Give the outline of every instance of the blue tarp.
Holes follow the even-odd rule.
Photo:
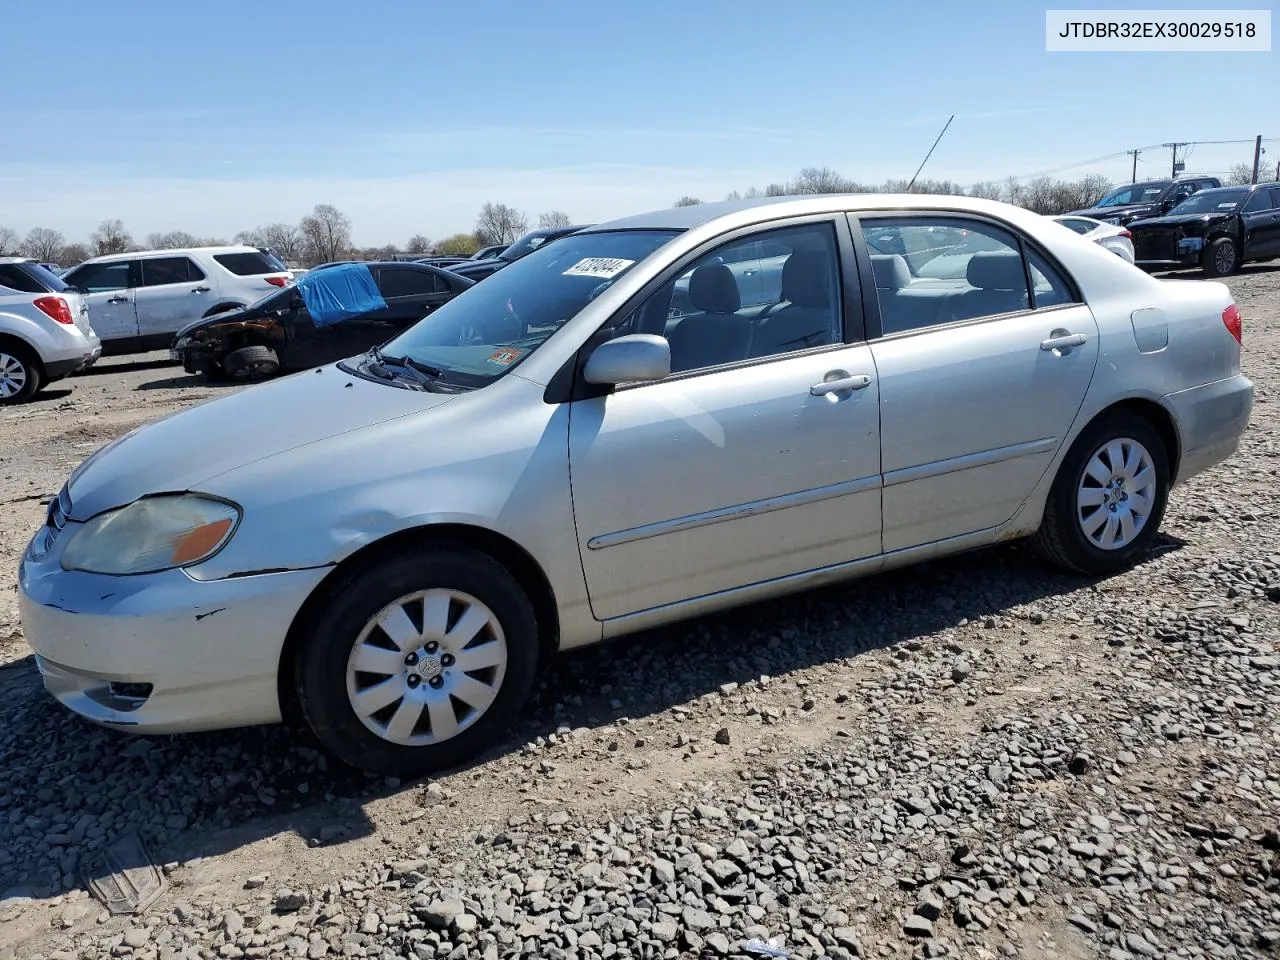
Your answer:
[[[295,284],[316,327],[322,327],[331,325],[384,308],[386,304],[368,267],[362,262],[336,265],[306,272]]]

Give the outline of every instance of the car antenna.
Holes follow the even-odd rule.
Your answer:
[[[914,184],[924,166],[954,119],[954,114],[951,115],[913,176],[907,187],[905,192],[909,192]]]

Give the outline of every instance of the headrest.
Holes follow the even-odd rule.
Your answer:
[[[824,253],[817,251],[796,251],[789,256],[784,265],[781,276],[781,291],[782,299],[802,307],[822,308],[830,305],[829,276],[829,259]]]
[[[695,269],[690,277],[689,288],[690,300],[695,309],[708,313],[723,314],[734,314],[741,306],[740,295],[736,280],[730,268],[723,264],[706,264]]]
[[[900,289],[909,285],[911,278],[910,269],[904,256],[897,254],[872,254],[871,258],[876,285],[880,288]]]
[[[969,260],[966,273],[967,281],[971,286],[987,290],[1016,291],[1026,291],[1027,283],[1021,256],[1016,251],[989,251],[976,253]]]

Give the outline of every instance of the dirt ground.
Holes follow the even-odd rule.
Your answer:
[[[145,808],[156,829],[113,812],[148,835],[184,904],[206,904],[216,914],[249,896],[247,877],[266,875],[266,889],[342,887],[328,903],[361,889],[391,891],[365,867],[397,857],[420,857],[463,882],[472,844],[556,812],[583,824],[583,837],[617,847],[618,823],[677,794],[720,804],[766,770],[777,782],[801,781],[824,762],[837,772],[855,748],[869,758],[905,736],[914,744],[903,756],[913,775],[928,776],[931,762],[913,756],[965,751],[1029,725],[1053,731],[1071,709],[1092,739],[1089,756],[1113,758],[1092,790],[1055,777],[1026,790],[1027,804],[1056,804],[1065,836],[1070,815],[1089,816],[1090,804],[1151,801],[1181,821],[1214,804],[1250,836],[1275,825],[1280,786],[1270,709],[1280,705],[1275,686],[1226,675],[1255,706],[1234,779],[1252,785],[1254,804],[1219,793],[1187,798],[1211,781],[1217,740],[1168,736],[1171,719],[1131,764],[1123,759],[1128,729],[1159,713],[1180,718],[1195,680],[1192,650],[1147,654],[1135,638],[1177,623],[1192,645],[1203,604],[1235,603],[1240,637],[1263,646],[1276,640],[1277,610],[1260,581],[1254,595],[1233,586],[1205,601],[1219,569],[1227,581],[1279,554],[1280,264],[1249,268],[1228,282],[1245,318],[1245,370],[1257,387],[1253,420],[1240,456],[1174,492],[1162,545],[1151,562],[1109,582],[1083,583],[1032,572],[1014,546],[701,621],[561,658],[541,685],[527,721],[498,755],[425,786],[367,781],[332,772],[284,729],[158,740],[149,760],[123,735],[92,729],[57,708],[40,689],[18,618],[15,572],[19,556],[70,470],[93,450],[131,428],[241,387],[205,384],[157,355],[105,360],[88,373],[54,385],[30,404],[0,413],[0,725],[23,735],[0,745],[0,828],[9,819],[14,856],[0,859],[0,956],[89,956],[128,933],[120,920],[68,911],[83,900],[73,865],[43,833],[58,822],[9,777],[37,777],[21,747],[44,735],[94,754],[48,780],[48,805],[59,791],[85,791],[81,809],[95,815],[108,806],[110,772],[122,757],[141,765],[171,806]],[[1143,936],[1172,944],[1162,955],[1197,956],[1194,930],[1181,938],[1174,918],[1126,933],[1073,906],[1089,896],[1089,884],[1067,871],[1054,880],[1056,892],[991,927],[970,925],[994,951],[1000,936],[1018,944],[1013,956],[1140,956]],[[912,956],[919,943],[903,939],[894,878],[902,863],[886,862],[883,889],[855,918],[865,955]],[[1237,937],[1221,919],[1203,922],[1240,956],[1253,955],[1265,917]],[[1224,869],[1208,896],[1239,912],[1255,895]],[[397,914],[374,911],[371,936],[395,936]],[[662,952],[636,955],[673,956],[702,949],[696,937]],[[210,920],[198,928],[211,946],[227,922]],[[167,956],[153,944],[116,951],[120,955]],[[370,892],[355,909],[356,924],[373,909]],[[861,797],[857,758],[846,789]],[[1072,751],[1057,745],[1040,750],[1047,758]]]

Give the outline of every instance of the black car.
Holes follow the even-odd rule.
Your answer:
[[[489,276],[548,242],[584,229],[586,225],[575,225],[566,227],[538,229],[528,232],[502,251],[498,256],[490,259],[474,260],[451,267],[450,271],[472,280],[477,281]]]
[[[220,313],[189,325],[177,333],[170,353],[189,373],[203,373],[208,379],[240,379],[268,377],[282,371],[305,369],[357,355],[389,340],[475,283],[439,267],[409,262],[372,262],[363,264],[330,264],[308,271],[296,284],[290,285],[248,307]],[[384,306],[339,320],[317,323],[298,285],[321,285],[349,270],[364,268],[371,274],[370,289],[380,295]]]
[[[1200,190],[1221,187],[1221,182],[1217,177],[1197,175],[1135,182],[1115,189],[1089,208],[1071,211],[1067,215],[1089,217],[1104,222],[1127,226],[1132,220],[1161,216]]]
[[[1218,277],[1233,273],[1243,262],[1273,259],[1280,255],[1280,184],[1266,183],[1249,186],[1216,188],[1199,192],[1162,217],[1139,220],[1129,224],[1137,266],[1150,271],[1199,266],[1207,277]]]

